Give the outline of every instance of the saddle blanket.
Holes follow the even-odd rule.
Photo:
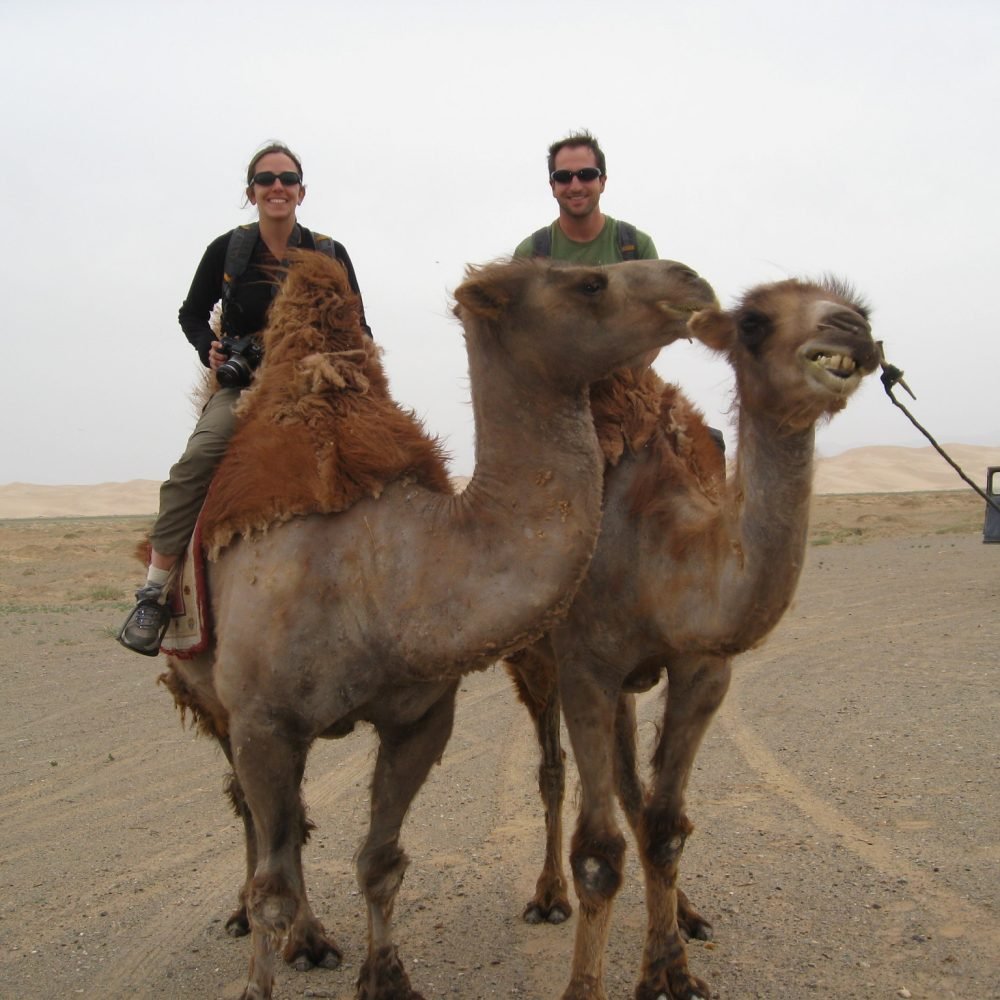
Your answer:
[[[161,652],[180,659],[191,659],[205,649],[208,645],[211,633],[211,623],[206,580],[204,554],[201,543],[201,520],[199,519],[191,541],[178,566],[176,582],[171,591],[168,603],[171,613],[171,620],[161,644]]]

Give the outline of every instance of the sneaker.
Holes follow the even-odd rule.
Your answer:
[[[165,597],[162,587],[147,584],[136,593],[137,604],[126,620],[118,637],[119,642],[125,647],[144,655],[154,656],[158,654],[162,639],[170,621],[170,611],[162,602]]]

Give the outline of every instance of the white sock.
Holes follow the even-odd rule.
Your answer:
[[[155,586],[161,589],[165,587],[171,575],[172,570],[158,568],[150,565],[147,574],[147,584]]]

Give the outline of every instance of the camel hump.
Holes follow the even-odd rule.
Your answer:
[[[337,260],[305,250],[289,253],[289,270],[272,305],[263,338],[264,361],[238,405],[237,428],[213,480],[202,515],[202,540],[212,558],[235,537],[252,537],[296,516],[342,512],[364,497],[378,497],[390,482],[409,477],[436,492],[451,492],[440,442],[428,436],[415,416],[391,399],[379,349],[361,327],[360,298],[351,290],[346,268]]]

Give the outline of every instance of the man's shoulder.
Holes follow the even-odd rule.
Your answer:
[[[606,231],[614,232],[616,242],[620,248],[623,243],[629,243],[634,242],[637,259],[658,259],[657,251],[651,237],[630,222],[612,217],[605,213],[606,225]]]
[[[526,258],[534,256],[536,235],[540,232],[548,231],[551,235],[553,223],[550,223],[526,237],[517,245],[513,253],[513,258]]]

